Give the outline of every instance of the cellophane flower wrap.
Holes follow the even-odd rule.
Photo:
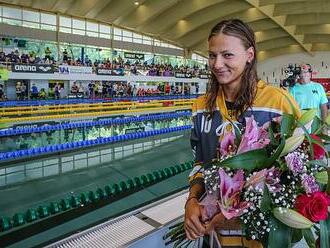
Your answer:
[[[293,115],[285,114],[279,118],[259,127],[253,116],[245,118],[245,128],[238,134],[230,130],[224,133],[222,138],[218,145],[219,157],[211,163],[204,165],[205,195],[200,201],[203,222],[210,222],[216,215],[221,214],[227,219],[238,218],[243,228],[243,232],[246,238],[260,241],[266,247],[288,247],[304,238],[309,247],[315,247],[317,243],[321,247],[330,247],[330,170],[328,166],[328,153],[325,146],[329,143],[330,139],[327,134],[321,133],[329,127],[330,118],[324,123],[315,116],[315,111],[311,110],[304,113],[298,121]],[[163,238],[167,239],[166,244],[174,243],[177,248],[195,241],[187,241],[184,233],[183,224],[178,224]],[[306,130],[311,129],[311,134]]]

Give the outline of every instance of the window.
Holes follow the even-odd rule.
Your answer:
[[[154,42],[154,46],[161,46],[161,42],[160,41],[155,39]]]
[[[76,29],[72,29],[72,33],[75,34],[81,35],[85,35],[85,30]]]
[[[41,13],[41,23],[43,24],[47,24],[56,26],[56,15],[45,13]]]
[[[152,41],[150,40],[143,40],[143,44],[150,45],[152,45]]]
[[[71,18],[60,16],[60,26],[63,27],[67,27],[71,28]]]
[[[100,29],[100,33],[110,34],[111,32],[110,26],[109,25],[105,25],[101,24],[99,26]]]
[[[60,26],[59,31],[62,32],[67,33],[71,33],[71,28],[61,27]]]
[[[126,37],[132,37],[132,32],[131,32],[124,30],[123,31],[123,36]]]
[[[123,41],[130,42],[132,42],[132,37],[129,37],[123,36]]]
[[[122,30],[118,28],[114,28],[114,35],[121,36],[122,36]]]
[[[100,33],[99,36],[101,38],[111,39],[111,35],[109,34]]]
[[[142,39],[142,35],[135,33],[133,33],[133,38]]]
[[[20,9],[5,7],[3,7],[3,17],[6,17],[12,19],[16,19],[21,20],[22,18],[22,10]]]
[[[72,19],[72,28],[75,29],[85,30],[85,21],[83,20],[76,19]]]
[[[98,33],[96,32],[86,31],[86,35],[92,37],[98,37]]]
[[[94,32],[98,32],[98,25],[97,23],[89,22],[87,20],[86,25],[86,30]]]
[[[142,44],[143,43],[142,39],[133,38],[133,43],[138,43]]]
[[[23,10],[23,19],[24,21],[35,22],[40,22],[40,14],[38,12]]]
[[[45,24],[41,24],[40,27],[41,29],[46,30],[56,31],[56,26],[52,25]]]

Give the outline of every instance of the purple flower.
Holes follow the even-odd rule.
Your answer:
[[[278,192],[281,190],[281,186],[280,181],[281,172],[278,168],[272,167],[272,168],[268,170],[266,177],[266,185],[267,185],[270,192]]]
[[[304,170],[303,160],[302,159],[298,152],[292,152],[285,156],[285,158],[288,168],[292,171],[294,175],[297,175],[298,173],[302,173]]]
[[[315,178],[311,175],[304,174],[302,177],[302,185],[304,188],[307,194],[311,194],[320,191],[319,185],[316,183]]]

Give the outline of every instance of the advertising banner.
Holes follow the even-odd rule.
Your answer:
[[[192,74],[190,73],[184,73],[176,72],[175,75],[176,78],[192,78]]]
[[[124,70],[122,68],[118,69],[113,69],[101,68],[97,68],[96,70],[96,74],[99,75],[106,75],[123,76],[124,74]]]
[[[92,74],[93,72],[92,67],[78,66],[72,66],[64,65],[60,65],[58,71],[61,74]]]
[[[125,52],[124,53],[124,58],[128,59],[143,60],[144,60],[144,54],[135,53]]]
[[[12,64],[12,72],[32,73],[54,73],[55,70],[54,65],[50,64]]]

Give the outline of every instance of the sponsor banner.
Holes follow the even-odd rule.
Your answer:
[[[209,79],[211,77],[210,74],[200,74],[199,77],[201,79]]]
[[[124,58],[130,59],[143,60],[144,60],[144,54],[135,53],[125,52],[124,53]]]
[[[192,74],[190,73],[184,73],[176,72],[175,75],[176,78],[192,78]]]
[[[112,75],[112,70],[111,69],[101,68],[97,68],[96,70],[96,74],[101,75]]]
[[[145,127],[137,127],[135,128],[130,128],[125,130],[125,134],[136,133],[137,132],[141,132],[145,131]]]
[[[108,75],[123,76],[124,74],[124,70],[122,69],[113,69],[101,68],[97,68],[96,70],[96,74],[99,75]]]
[[[12,64],[12,72],[32,73],[54,73],[55,69],[53,65],[49,64]]]
[[[78,66],[72,66],[64,65],[60,65],[58,71],[61,74],[92,74],[93,72],[92,67]]]
[[[58,123],[54,122],[56,121],[51,121],[49,122],[43,122],[31,123],[27,123],[17,124],[13,125],[13,129],[20,129],[35,128],[45,126],[51,125],[52,126]]]

